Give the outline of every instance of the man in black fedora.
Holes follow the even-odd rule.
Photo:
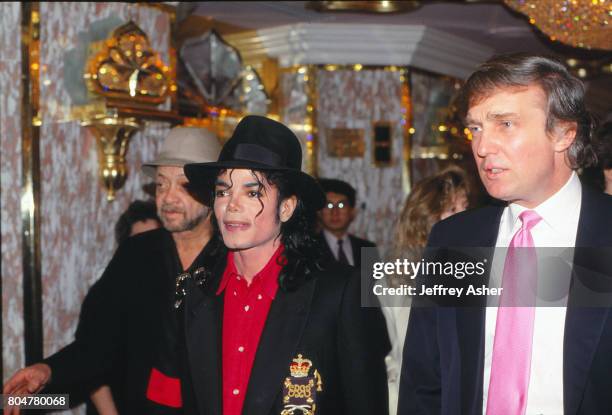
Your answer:
[[[214,211],[213,222],[229,251],[226,260],[216,266],[209,281],[200,287],[191,285],[185,300],[186,353],[188,370],[182,377],[184,414],[262,414],[384,414],[388,412],[384,356],[388,350],[384,322],[379,310],[360,308],[359,277],[351,274],[350,267],[332,263],[328,269],[321,269],[319,248],[313,232],[316,212],[325,203],[323,193],[313,178],[301,171],[301,147],[295,135],[284,124],[259,116],[247,116],[238,125],[223,149],[217,162],[186,165],[184,172],[197,189],[212,193]]]

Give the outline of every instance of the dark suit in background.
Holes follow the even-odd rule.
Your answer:
[[[375,243],[368,240],[359,238],[350,234],[347,234],[349,239],[354,261],[353,267],[360,268],[361,263],[361,248],[375,248],[377,247]],[[324,235],[321,232],[320,237],[321,247],[326,260],[337,260]]]

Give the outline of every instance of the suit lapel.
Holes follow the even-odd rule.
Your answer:
[[[188,287],[188,294],[185,299],[185,332],[189,366],[193,389],[200,413],[205,413],[209,415],[222,415],[221,378],[221,355],[223,300],[223,295],[216,296],[215,292],[225,268],[225,261],[219,261],[212,272],[211,281],[204,287],[197,287],[190,279]]]
[[[581,209],[577,233],[574,261],[575,266],[572,284],[569,295],[565,326],[563,370],[564,374],[564,408],[566,414],[574,414],[578,412],[594,356],[598,346],[604,324],[609,314],[609,307],[589,307],[571,306],[576,302],[584,304],[585,300],[584,291],[578,290],[585,285],[580,283],[582,270],[587,269],[592,260],[588,258],[594,253],[589,251],[589,247],[605,246],[607,242],[602,239],[605,234],[606,230],[602,231],[600,223],[607,223],[599,217],[602,213],[596,199],[599,195],[595,194],[583,185],[583,192]]]
[[[462,367],[458,379],[460,387],[456,397],[460,403],[462,413],[473,413],[477,414],[482,412],[484,366],[484,355],[485,343],[484,336],[486,313],[484,305],[480,307],[462,307],[453,309],[441,310],[440,313],[455,313],[456,325],[456,335],[459,352],[459,357]],[[484,210],[481,221],[488,226],[475,227],[469,231],[470,239],[465,246],[478,248],[468,251],[477,258],[486,258],[487,266],[485,283],[488,283],[494,251],[499,229],[503,206],[494,206]]]
[[[243,410],[244,414],[268,414],[273,406],[276,398],[281,391],[282,383],[288,372],[289,365],[294,357],[309,315],[311,303],[317,280],[312,279],[293,292],[286,292],[279,289],[272,303],[259,344],[251,373]]]

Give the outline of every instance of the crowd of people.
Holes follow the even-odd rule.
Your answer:
[[[357,192],[348,182],[329,178],[315,178],[301,171],[301,143],[288,127],[263,116],[244,116],[222,149],[213,134],[199,128],[175,127],[168,135],[157,158],[142,167],[156,184],[155,201],[134,201],[115,227],[118,248],[105,271],[85,298],[74,342],[44,360],[18,371],[4,385],[4,394],[63,393],[91,395],[90,414],[145,414],[292,415],[305,414],[589,414],[612,413],[612,302],[595,307],[570,290],[564,306],[555,308],[511,303],[523,286],[532,286],[537,273],[522,270],[537,247],[599,248],[612,246],[612,198],[602,191],[612,193],[612,141],[609,124],[593,139],[594,124],[584,105],[584,86],[559,62],[540,56],[521,54],[496,57],[480,66],[462,88],[460,107],[473,138],[472,147],[480,179],[491,198],[491,205],[469,209],[472,190],[466,172],[454,165],[413,185],[394,227],[393,248],[381,256],[374,243],[348,232],[357,213]],[[368,249],[379,259],[456,261],[450,247],[483,247],[489,264],[501,264],[500,283],[504,289],[498,307],[470,303],[470,307],[433,305],[418,297],[381,298],[379,307],[362,306],[363,252]],[[612,293],[612,257],[597,258],[598,287],[588,292],[601,298]],[[581,184],[577,173],[597,168],[603,178],[597,188]],[[405,279],[394,276],[383,281],[388,288],[399,287]],[[412,286],[427,288],[432,277],[411,280]],[[591,273],[584,278],[576,264],[576,281],[592,283]],[[592,271],[590,250],[580,264]],[[518,265],[518,251],[529,253]],[[7,414],[20,413],[16,407],[4,409]],[[493,265],[486,270],[493,280]]]

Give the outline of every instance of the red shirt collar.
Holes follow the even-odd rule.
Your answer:
[[[262,285],[263,293],[267,295],[270,299],[274,299],[278,288],[278,277],[283,266],[278,263],[285,259],[279,260],[285,247],[281,244],[266,264],[254,277],[251,284],[260,278]],[[219,286],[215,295],[220,295],[224,290],[229,282],[230,278],[237,276],[243,278],[237,271],[234,260],[234,251],[229,251],[227,255],[227,264]]]

